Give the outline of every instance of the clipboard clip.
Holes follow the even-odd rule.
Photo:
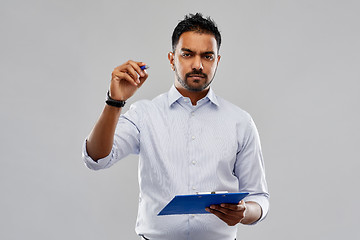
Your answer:
[[[196,192],[197,195],[212,194],[221,194],[228,193],[228,191],[213,191],[211,192]]]

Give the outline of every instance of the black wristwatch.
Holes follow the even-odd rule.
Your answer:
[[[126,103],[126,101],[116,100],[111,98],[108,90],[107,95],[106,104],[112,106],[120,108],[124,107],[124,106]]]

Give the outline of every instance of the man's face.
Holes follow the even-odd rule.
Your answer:
[[[189,91],[194,91],[199,92],[205,90],[207,90],[214,77],[220,57],[218,53],[217,45],[215,37],[211,34],[205,33],[191,32],[182,33],[180,37],[174,53],[170,52],[168,56],[173,70],[175,71],[176,77],[176,81],[175,85]]]

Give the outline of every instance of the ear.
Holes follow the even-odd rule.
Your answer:
[[[169,52],[168,54],[168,58],[172,69],[174,72],[175,68],[174,66],[174,62],[175,58],[174,60],[175,57],[173,52]]]
[[[221,57],[219,54],[217,57],[217,64],[219,64]]]

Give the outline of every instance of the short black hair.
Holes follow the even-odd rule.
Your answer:
[[[216,39],[218,51],[220,49],[221,41],[221,35],[216,24],[210,17],[204,18],[202,14],[201,13],[198,13],[194,14],[189,14],[185,16],[184,20],[180,21],[176,27],[175,28],[172,35],[172,48],[174,52],[177,44],[182,33],[192,31],[200,33],[208,33],[214,35],[215,39]]]

